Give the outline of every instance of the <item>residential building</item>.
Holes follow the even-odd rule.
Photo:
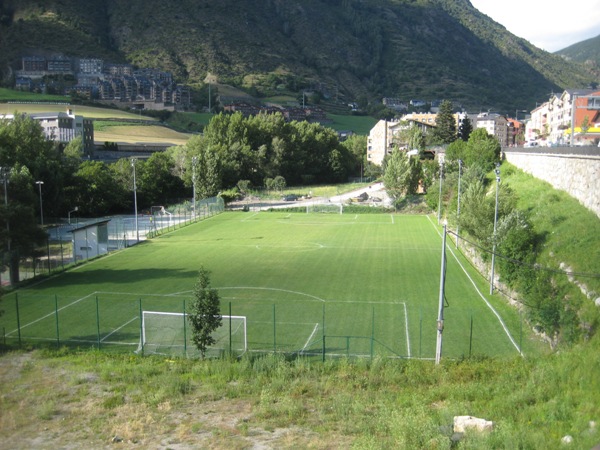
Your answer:
[[[400,122],[383,120],[379,120],[376,125],[370,130],[367,143],[367,161],[379,166],[381,166],[386,155],[391,153],[394,135],[399,132]]]
[[[489,135],[495,136],[498,140],[501,146],[507,146],[509,142],[508,129],[508,122],[505,116],[495,113],[482,113],[478,115],[475,128],[484,128]]]
[[[600,91],[589,89],[569,89],[560,94],[552,94],[548,101],[536,107],[531,113],[531,119],[527,124],[525,134],[527,142],[535,141],[544,146],[557,144],[561,145],[570,144],[571,138],[571,127],[575,132],[574,144],[587,142],[594,143],[596,139],[600,138],[600,127],[595,127],[596,123],[600,122],[599,112],[600,104]]]
[[[31,118],[39,123],[46,138],[65,145],[77,137],[82,137],[83,148],[85,155],[92,155],[94,148],[94,131],[92,119],[87,119],[82,116],[76,116],[70,108],[65,112],[55,112],[28,114]],[[0,118],[10,120],[14,119],[14,115],[5,115]]]

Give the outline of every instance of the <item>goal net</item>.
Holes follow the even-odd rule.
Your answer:
[[[193,331],[190,323],[187,318],[187,314],[155,311],[142,311],[142,318],[140,343],[137,352],[147,355],[153,354],[170,355],[183,355],[189,357],[199,356],[199,352],[192,340]],[[247,351],[247,325],[245,316],[233,316],[223,315],[221,326],[211,334],[215,341],[213,345],[207,349],[206,356],[211,357],[220,356],[226,353],[240,355]]]
[[[322,204],[315,204],[307,205],[306,210],[307,213],[320,213],[339,214],[343,214],[343,203],[324,203]]]

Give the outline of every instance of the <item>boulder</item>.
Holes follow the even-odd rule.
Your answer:
[[[469,430],[473,430],[481,432],[493,430],[494,423],[485,419],[478,418],[471,416],[455,416],[453,429],[455,433],[464,433]]]

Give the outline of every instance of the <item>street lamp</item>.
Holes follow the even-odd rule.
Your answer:
[[[192,176],[193,192],[193,216],[195,221],[196,219],[196,167],[198,159],[195,155],[193,158],[192,156],[192,166],[193,172]]]
[[[42,185],[45,183],[42,181],[36,181],[36,185],[37,184],[39,188],[40,208],[40,215],[41,225],[45,224],[44,223],[43,218],[43,211],[42,192]]]
[[[457,206],[457,214],[456,235],[456,248],[460,247],[459,246],[459,227],[460,211],[460,207],[461,185],[461,179],[462,165],[462,161],[460,158],[458,161],[459,166],[458,177],[458,185]]]
[[[491,265],[490,288],[490,295],[493,294],[494,288],[494,272],[495,264],[496,242],[497,219],[498,215],[498,197],[500,178],[500,164],[497,162],[495,171],[496,177],[496,186],[495,209],[494,223],[493,236],[493,242],[492,261]]]
[[[78,211],[78,207],[77,205],[74,209],[68,212],[68,223],[71,224],[71,214],[72,212],[76,212]]]
[[[440,162],[439,167],[439,192],[438,211],[438,215],[437,219],[439,224],[441,220],[441,212],[442,192],[442,186],[443,170],[443,166],[444,166],[443,162]]]
[[[134,197],[135,219],[136,238],[138,243],[139,243],[139,234],[138,221],[137,198],[136,175],[136,170],[135,168],[137,160],[134,158],[131,159],[131,164],[133,171],[133,183]]]

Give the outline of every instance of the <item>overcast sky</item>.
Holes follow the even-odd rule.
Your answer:
[[[505,27],[513,34],[527,40],[536,46],[550,52],[554,52],[587,39],[600,35],[600,0],[478,0],[471,0],[472,5],[477,9]]]

